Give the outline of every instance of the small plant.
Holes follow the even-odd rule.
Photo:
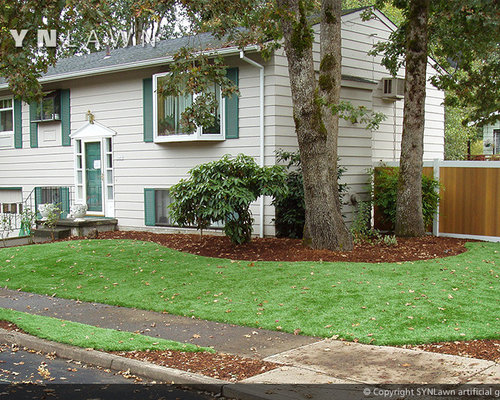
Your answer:
[[[234,244],[241,244],[249,241],[251,237],[253,220],[250,210],[250,204],[262,195],[276,196],[286,191],[285,178],[287,177],[282,166],[258,167],[253,158],[240,153],[236,158],[226,155],[219,160],[199,165],[189,171],[190,177],[182,180],[170,189],[170,194],[173,200],[170,206],[170,215],[173,221],[182,226],[196,226],[200,231],[219,221],[224,221],[224,231]]]
[[[36,218],[36,213],[28,207],[25,207],[22,212],[21,215],[20,236],[28,236],[29,243],[33,243],[33,228]]]
[[[383,237],[383,243],[388,246],[395,246],[398,244],[397,239],[395,235],[387,235]]]
[[[379,231],[375,229],[371,226],[371,209],[372,205],[370,201],[363,201],[359,203],[357,212],[354,220],[351,225],[351,232],[353,236],[355,244],[359,244],[365,242],[365,243],[376,244],[380,243],[383,239]]]
[[[13,232],[14,228],[13,220],[13,216],[14,215],[5,213],[1,215],[0,224],[0,234],[2,241],[4,247],[6,247],[6,240],[10,233]]]
[[[53,207],[48,207],[46,216],[43,222],[43,225],[50,229],[52,241],[56,240],[55,239],[55,228],[60,218],[61,212],[62,212],[60,208],[60,203],[56,204],[54,204]]]

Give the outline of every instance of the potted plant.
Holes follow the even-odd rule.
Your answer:
[[[71,207],[70,212],[71,218],[72,218],[76,221],[83,221],[85,216],[88,209],[88,206],[85,204],[75,204]]]
[[[38,206],[38,210],[40,213],[42,217],[41,219],[42,221],[46,221],[54,212],[57,208],[59,211],[59,207],[57,205],[50,203],[44,203],[46,204],[41,204]]]

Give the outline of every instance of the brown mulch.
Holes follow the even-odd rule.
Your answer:
[[[214,378],[233,382],[242,380],[277,368],[280,365],[256,359],[246,358],[234,355],[222,353],[194,352],[168,351],[135,351],[133,352],[111,352],[114,354],[141,361],[146,361],[163,366],[200,374]]]
[[[418,349],[431,352],[449,354],[488,360],[500,363],[500,340],[473,340],[469,341],[444,342],[431,344],[425,344],[413,346],[404,346],[405,348]]]
[[[398,244],[394,246],[389,246],[381,244],[375,245],[367,243],[355,245],[354,250],[349,252],[322,250],[315,250],[305,247],[300,239],[276,238],[253,238],[250,243],[234,246],[226,236],[217,236],[190,234],[162,234],[140,231],[115,231],[99,233],[98,239],[129,239],[154,242],[176,250],[204,256],[238,260],[263,261],[325,261],[368,262],[372,263],[412,261],[444,257],[456,255],[466,251],[464,245],[468,240],[451,238],[428,236],[417,238],[398,238]]]
[[[26,334],[28,333],[26,332],[20,328],[15,324],[8,321],[2,320],[0,320],[0,328],[3,329],[10,331],[14,331]]]

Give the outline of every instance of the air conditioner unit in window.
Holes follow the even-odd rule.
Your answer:
[[[388,99],[404,99],[404,79],[398,78],[382,78],[382,97]]]

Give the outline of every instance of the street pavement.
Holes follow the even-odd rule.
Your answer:
[[[18,399],[25,398],[52,398],[77,399],[81,397],[87,399],[116,399],[120,397],[128,399],[153,399],[162,398],[169,399],[206,400],[214,399],[212,394],[173,387],[169,385],[159,385],[148,379],[137,377],[125,372],[118,373],[110,370],[91,366],[78,361],[61,359],[53,355],[48,355],[31,350],[22,349],[15,345],[0,344],[0,398]]]

